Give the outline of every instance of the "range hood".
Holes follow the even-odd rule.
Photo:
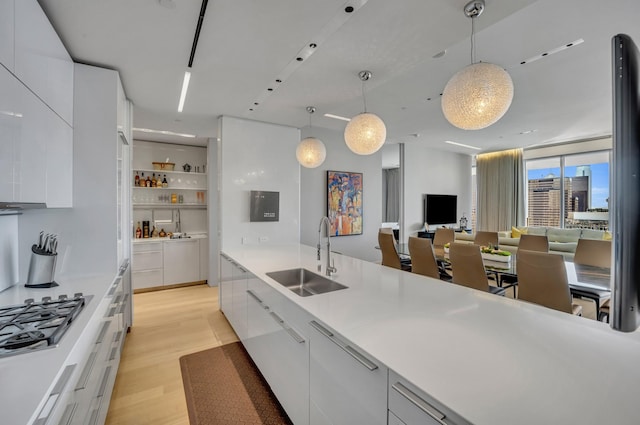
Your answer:
[[[32,209],[40,209],[47,208],[46,203],[22,202],[4,202],[0,201],[0,215],[8,215],[21,214],[23,210]]]

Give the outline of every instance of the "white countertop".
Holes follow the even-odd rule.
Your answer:
[[[81,292],[86,296],[93,295],[92,299],[87,303],[60,340],[57,347],[0,358],[0,422],[9,424],[29,424],[40,411],[53,387],[58,376],[69,361],[78,339],[96,312],[98,306],[116,277],[117,271],[110,275],[100,275],[69,279],[57,279],[58,287],[47,289],[30,289],[21,284],[0,292],[0,306],[5,306],[22,304],[26,298],[34,298],[37,302],[45,296],[56,298],[63,293],[72,297],[74,293]]]
[[[475,425],[563,423],[598,424],[637,424],[640,375],[640,332],[626,334],[612,330],[607,324],[534,305],[465,288],[460,286],[336,254],[332,256],[338,271],[332,278],[350,288],[309,297],[300,297],[266,276],[266,272],[301,267],[317,271],[316,248],[300,245],[248,245],[239,249],[223,251],[249,271],[372,356]]]

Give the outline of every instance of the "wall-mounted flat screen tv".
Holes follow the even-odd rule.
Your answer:
[[[425,194],[424,197],[424,220],[428,225],[453,224],[457,222],[457,195]]]
[[[628,35],[620,34],[612,38],[613,120],[613,158],[611,170],[611,227],[613,231],[612,267],[611,272],[612,296],[611,327],[626,332],[636,331],[640,323],[640,263],[637,258],[640,253],[640,182],[638,178],[640,174],[640,54],[632,39]]]

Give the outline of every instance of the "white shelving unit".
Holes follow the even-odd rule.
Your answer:
[[[166,176],[168,183],[168,187],[156,187],[136,186],[132,183],[132,199],[134,208],[207,208],[207,174],[203,173],[159,170],[147,169],[136,169],[132,171],[134,179],[137,172],[142,183],[143,174],[145,179],[154,175],[159,176],[161,180]],[[175,193],[176,202],[171,202]],[[182,196],[183,202],[178,201]]]

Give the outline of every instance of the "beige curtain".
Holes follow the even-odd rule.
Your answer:
[[[519,226],[524,225],[525,215],[524,211],[525,199],[524,161],[522,148],[511,150],[477,155],[476,160],[477,202],[478,209],[477,214],[477,229],[484,231],[497,231],[510,230],[512,226]]]

